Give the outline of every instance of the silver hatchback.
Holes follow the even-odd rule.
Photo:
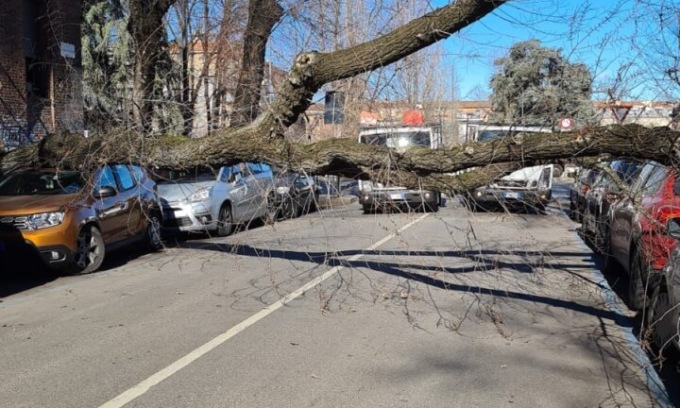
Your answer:
[[[215,232],[220,236],[231,235],[236,225],[247,223],[254,219],[267,217],[266,197],[273,184],[272,169],[265,163],[241,163],[233,166],[222,166],[216,174],[209,172],[170,174],[158,181],[158,191],[163,207],[164,229],[170,231],[193,232]]]

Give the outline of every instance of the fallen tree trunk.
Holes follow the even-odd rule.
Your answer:
[[[473,23],[503,4],[504,0],[459,0],[396,29],[384,36],[348,49],[330,53],[304,53],[298,56],[272,107],[252,124],[241,128],[225,130],[211,137],[199,139],[171,138],[147,138],[128,130],[86,139],[76,135],[51,135],[37,145],[0,155],[0,173],[38,166],[73,168],[89,167],[104,162],[136,162],[151,168],[175,168],[215,167],[240,161],[261,161],[318,174],[334,174],[363,178],[400,177],[405,185],[414,186],[419,183],[446,184],[452,189],[473,188],[475,183],[470,174],[451,178],[444,175],[469,168],[512,162],[522,165],[559,159],[607,154],[670,162],[677,160],[677,133],[666,128],[649,129],[634,125],[591,128],[572,133],[528,134],[482,143],[473,143],[448,149],[429,150],[417,148],[401,153],[379,147],[359,144],[356,140],[334,139],[307,145],[293,144],[283,139],[283,133],[309,105],[313,95],[325,83],[372,70],[403,58]]]
[[[596,127],[576,133],[528,133],[492,141],[471,143],[447,149],[411,149],[401,154],[386,148],[360,144],[354,140],[334,139],[306,145],[294,144],[278,138],[263,142],[259,134],[248,133],[245,128],[217,138],[192,139],[174,138],[145,139],[129,131],[88,139],[75,135],[53,135],[42,141],[38,147],[16,150],[1,157],[2,173],[35,166],[47,167],[76,168],[98,165],[103,162],[135,162],[150,168],[182,169],[187,168],[215,168],[240,161],[263,161],[287,168],[303,170],[315,174],[334,174],[352,177],[396,180],[405,185],[414,186],[426,180],[428,184],[445,184],[456,191],[486,184],[488,177],[478,176],[477,182],[470,174],[458,176],[454,179],[439,176],[496,163],[516,163],[522,166],[559,159],[595,156],[603,154],[651,159],[666,163],[676,163],[679,133],[666,128],[646,128],[636,125]]]

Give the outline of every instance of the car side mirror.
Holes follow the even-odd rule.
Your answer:
[[[668,221],[667,226],[667,231],[668,235],[676,239],[680,239],[680,218],[673,218]]]
[[[117,195],[117,191],[113,186],[107,185],[103,186],[98,190],[93,193],[94,198],[98,199],[110,197]]]
[[[674,185],[674,193],[676,196],[680,196],[680,176],[677,176]]]

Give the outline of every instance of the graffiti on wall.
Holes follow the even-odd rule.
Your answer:
[[[25,127],[14,125],[5,125],[0,123],[0,148],[4,151],[10,151],[22,146],[30,144],[35,141],[35,137],[33,133],[27,131]]]

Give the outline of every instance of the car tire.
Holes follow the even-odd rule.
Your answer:
[[[601,242],[601,247],[599,251],[601,257],[602,271],[605,274],[614,274],[615,261],[611,253],[611,241],[610,232],[608,228],[603,237],[600,238]]]
[[[363,214],[369,214],[373,213],[373,210],[371,206],[365,205],[363,207]]]
[[[535,206],[535,212],[540,215],[546,215],[547,213],[546,209],[546,205],[543,203],[537,203]]]
[[[281,210],[281,217],[284,219],[292,219],[298,216],[298,209],[297,209],[293,199],[289,196],[282,199]]]
[[[72,263],[66,272],[73,274],[88,274],[94,272],[99,269],[104,259],[106,251],[104,241],[100,231],[96,226],[84,226],[81,230],[77,238],[77,249]]]
[[[641,310],[645,304],[645,289],[643,279],[642,268],[644,267],[640,252],[636,249],[634,251],[629,270],[630,270],[628,286],[628,293],[627,300],[629,308],[633,310]]]
[[[426,204],[425,206],[426,212],[430,212],[435,213],[439,211],[439,204],[437,203],[433,203],[431,204]]]
[[[658,349],[659,354],[674,361],[680,361],[680,352],[671,344],[670,339],[664,339],[659,331],[659,327],[664,327],[664,325],[670,325],[675,331],[677,327],[679,317],[678,307],[672,304],[666,285],[660,284],[653,289],[645,315],[645,328],[651,335],[651,340]]]
[[[217,235],[221,237],[225,237],[231,235],[234,230],[233,213],[230,205],[224,204],[221,208],[218,216],[217,229]]]
[[[161,220],[158,214],[154,212],[149,214],[145,234],[145,244],[147,248],[150,252],[154,252],[159,250],[163,248],[164,246],[162,238]]]

